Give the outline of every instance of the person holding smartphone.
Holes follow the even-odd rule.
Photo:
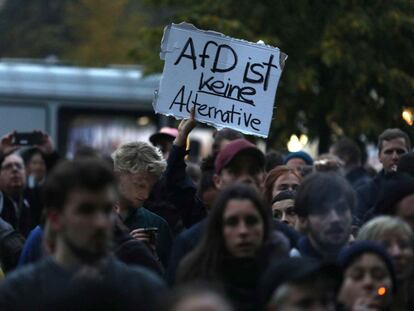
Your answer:
[[[29,203],[25,197],[24,192],[26,184],[26,173],[24,163],[22,158],[18,153],[13,152],[0,156],[0,217],[11,225],[16,230],[26,236],[34,226],[34,220],[32,216],[32,210]]]
[[[47,133],[40,131],[35,131],[28,133],[13,131],[5,135],[0,138],[0,191],[0,217],[12,225],[14,229],[27,236],[33,227],[39,224],[43,205],[40,194],[41,190],[37,187],[30,190],[27,186],[27,173],[26,166],[20,152],[22,147],[32,146],[37,148],[37,150],[43,154],[46,166],[46,170],[50,170],[55,164],[59,160],[59,156],[54,149],[52,139]]]
[[[114,162],[114,170],[117,177],[120,196],[116,209],[124,224],[131,230],[130,234],[136,239],[146,243],[154,253],[160,260],[165,267],[168,262],[172,241],[172,234],[168,224],[163,218],[145,208],[144,203],[148,198],[151,191],[156,182],[160,179],[166,167],[166,163],[160,151],[153,146],[145,142],[131,142],[120,146],[112,155]]]

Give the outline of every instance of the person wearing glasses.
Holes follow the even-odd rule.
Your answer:
[[[3,155],[0,159],[0,217],[7,222],[16,230],[25,236],[26,236],[34,226],[33,219],[28,201],[24,198],[24,192],[26,184],[26,173],[23,158],[17,153],[14,152]]]

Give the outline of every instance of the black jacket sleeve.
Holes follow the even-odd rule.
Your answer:
[[[151,204],[144,203],[146,207],[163,217],[174,231],[178,222],[182,222],[183,226],[188,228],[203,219],[206,215],[205,209],[201,201],[196,194],[196,188],[193,182],[186,172],[186,165],[184,160],[186,153],[184,147],[174,145],[170,153],[167,163],[167,168],[159,183],[155,186],[151,195]]]
[[[24,243],[24,238],[10,225],[2,219],[0,217],[0,258],[4,272],[8,272],[14,269],[17,265]]]

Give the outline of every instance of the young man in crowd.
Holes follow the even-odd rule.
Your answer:
[[[117,186],[112,172],[105,164],[95,160],[80,160],[76,162],[61,163],[48,178],[44,186],[45,204],[47,215],[54,237],[51,245],[52,255],[35,264],[20,269],[10,274],[0,285],[0,310],[21,310],[76,309],[81,306],[89,305],[110,307],[115,310],[121,307],[125,310],[139,309],[144,310],[154,310],[157,297],[164,289],[164,285],[157,276],[142,268],[125,266],[110,256],[114,219],[113,207],[117,199]]]
[[[298,218],[300,230],[307,234],[299,240],[298,245],[299,254],[303,257],[308,257],[320,260],[325,260],[334,261],[337,255],[350,239],[352,220],[352,212],[356,204],[355,192],[345,178],[334,172],[318,172],[310,175],[304,180],[300,186],[296,197],[295,208]]]
[[[172,241],[172,234],[166,221],[161,217],[153,213],[144,207],[144,203],[148,198],[151,191],[155,184],[161,177],[165,169],[166,165],[161,153],[154,147],[144,142],[132,142],[120,146],[113,154],[114,170],[117,177],[120,194],[117,210],[124,224],[131,230],[131,234],[135,239],[140,240],[148,244],[153,251],[157,254],[162,263],[166,266],[168,262]]]
[[[355,142],[350,139],[345,137],[341,139],[335,143],[330,147],[330,153],[336,156],[342,160],[344,164],[345,177],[350,183],[354,190],[362,186],[369,182],[371,179],[364,167],[362,165],[362,156],[361,151],[359,147]]]
[[[411,150],[411,141],[407,134],[398,128],[393,128],[391,129],[386,129],[378,138],[378,156],[383,168],[381,172],[372,180],[356,189],[358,200],[358,205],[356,211],[356,217],[361,222],[365,222],[365,215],[375,204],[378,198],[380,191],[388,177],[397,170],[397,164],[401,156],[407,153]]]

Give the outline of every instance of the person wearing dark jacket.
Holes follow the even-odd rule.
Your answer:
[[[161,265],[145,244],[133,238],[129,233],[128,229],[117,216],[115,219],[114,232],[114,241],[112,251],[119,260],[128,265],[137,265],[145,267],[163,277],[164,273]],[[48,256],[50,251],[44,241],[44,227],[48,224],[43,224],[41,227],[40,225],[33,229],[25,243],[18,263],[18,267],[37,262],[43,258]]]
[[[176,237],[172,250],[170,259],[167,271],[167,280],[170,285],[173,285],[175,282],[176,274],[180,261],[190,252],[197,246],[206,230],[207,224],[207,218],[197,224],[188,229],[184,231]],[[272,220],[272,230],[283,234],[283,238],[287,238],[287,242],[290,247],[296,247],[298,241],[300,237],[299,233],[298,233],[285,224],[281,222],[276,220]]]
[[[41,197],[41,185],[37,185],[32,188],[26,187],[26,169],[22,156],[18,153],[20,146],[15,144],[14,137],[15,132],[7,134],[0,138],[0,179],[1,183],[0,202],[0,215],[4,220],[8,222],[25,237],[29,234],[30,230],[36,226],[39,222],[42,214],[43,204]],[[43,156],[47,170],[49,170],[59,161],[59,156],[53,147],[52,141],[49,135],[43,132],[40,132],[42,140],[40,145],[36,145],[36,152],[40,152]]]
[[[161,264],[144,243],[133,238],[129,233],[128,228],[124,225],[119,217],[117,217],[115,222],[114,233],[114,245],[113,250],[115,255],[119,260],[128,265],[136,265],[144,267],[152,271],[161,276],[163,276],[164,272]]]
[[[391,259],[382,245],[376,243],[371,241],[359,241],[342,250],[338,257],[338,262],[343,270],[344,274],[342,285],[338,297],[339,303],[343,304],[344,308],[339,310],[371,310],[386,311],[393,310],[391,306],[398,285],[396,279],[394,267]]]
[[[113,210],[117,197],[117,185],[114,175],[106,163],[95,160],[78,160],[80,161],[60,163],[44,183],[45,199],[45,207],[48,215],[47,219],[54,234],[54,247],[51,255],[34,264],[12,272],[0,284],[0,310],[84,310],[109,308],[113,310],[155,310],[158,302],[166,287],[158,276],[144,268],[127,266],[112,257],[111,250],[114,217]]]
[[[298,243],[298,250],[301,256],[320,260],[335,261],[338,254],[344,246],[348,243],[351,234],[352,212],[355,207],[356,200],[354,191],[345,178],[338,174],[333,172],[316,172],[306,177],[300,186],[296,198],[295,205],[295,209],[299,219],[299,226],[302,232],[306,232],[306,235],[301,238]]]
[[[405,221],[414,229],[414,209],[412,208],[414,200],[414,178],[407,174],[397,172],[387,176],[381,188],[381,192],[378,196],[376,204],[365,214],[364,219],[366,222],[375,217],[381,215],[390,215],[399,217]]]
[[[185,146],[175,142],[170,152],[166,169],[160,180],[154,186],[148,198],[145,203],[145,207],[152,212],[160,216],[166,220],[175,236],[184,229],[189,228],[201,220],[207,215],[203,204],[196,194],[197,189],[193,181],[186,173],[186,165],[185,161],[186,151]]]
[[[274,311],[302,311],[307,310],[330,311],[336,310],[336,297],[342,281],[342,272],[337,265],[324,263],[319,261],[307,258],[287,258],[273,262],[265,272],[262,278],[257,291],[258,296],[261,297],[261,310]]]
[[[407,134],[399,129],[395,128],[396,129],[386,129],[378,138],[378,157],[383,167],[382,171],[371,181],[356,189],[358,201],[358,204],[355,215],[360,222],[364,221],[364,215],[376,204],[383,185],[388,175],[394,173],[397,169],[397,165],[400,157],[408,152],[411,148],[411,142]]]
[[[213,179],[215,186],[219,191],[237,182],[242,182],[254,185],[257,189],[261,189],[264,179],[264,167],[265,161],[263,153],[253,144],[244,139],[237,139],[228,143],[218,154],[215,161],[215,172]],[[168,277],[171,282],[174,279],[175,271],[179,262],[188,251],[191,250],[198,241],[204,227],[204,220],[183,232],[177,237],[173,247],[172,255],[168,269]],[[243,165],[247,162],[251,164],[249,166]],[[196,122],[190,119],[186,122]]]
[[[195,127],[196,123],[194,117],[187,120],[183,119],[180,124],[177,130],[174,131],[174,135],[169,135],[168,139],[170,140],[171,145],[168,149],[167,157],[167,165],[165,170],[162,174],[151,187],[151,191],[149,192],[144,204],[146,209],[158,215],[167,222],[174,236],[181,232],[184,228],[189,228],[204,218],[206,214],[205,208],[202,202],[196,195],[196,187],[190,176],[186,172],[187,166],[185,160],[187,139],[190,132]],[[156,142],[151,140],[154,144]]]
[[[24,242],[24,238],[9,224],[0,218],[0,265],[4,272],[8,272],[14,269],[17,265],[20,254],[21,254]]]
[[[188,254],[181,263],[178,272],[178,284],[184,284],[199,281],[210,283],[222,287],[236,310],[255,310],[257,303],[256,289],[260,278],[268,262],[272,260],[272,256],[267,256],[265,249],[266,243],[270,241],[271,227],[271,218],[269,210],[265,206],[258,193],[250,185],[236,184],[221,192],[215,206],[210,212],[206,229],[203,235],[202,240],[194,250]]]
[[[257,190],[261,192],[263,187],[265,172],[264,168],[265,162],[264,154],[253,144],[243,138],[239,138],[225,143],[215,156],[213,181],[216,188],[219,192],[225,188],[238,182],[245,183],[254,186]],[[202,234],[205,225],[202,221],[178,235],[173,246],[170,262],[167,273],[169,282],[173,284],[177,267],[180,261],[187,252],[192,249],[199,240],[199,238]],[[196,124],[193,113],[188,120],[184,120],[180,125],[179,130],[183,135],[178,135],[175,144],[181,146],[185,146],[185,142],[187,137]],[[290,243],[295,244],[296,235],[288,229],[284,231],[292,233],[287,237],[292,238]],[[281,224],[278,227],[286,227]]]
[[[30,231],[35,225],[33,213],[33,209],[24,195],[24,192],[26,184],[26,174],[23,159],[16,153],[9,153],[0,157],[0,217],[11,225],[16,230],[26,237]]]
[[[355,142],[348,138],[344,137],[335,143],[330,147],[330,153],[340,158],[344,163],[344,169],[346,178],[354,189],[361,187],[370,181],[371,179],[364,167],[362,165],[362,156],[361,151],[359,147]]]
[[[159,180],[165,169],[166,164],[159,150],[147,143],[143,142],[132,142],[121,145],[112,155],[114,162],[114,171],[117,177],[120,194],[119,200],[116,208],[123,222],[129,229],[132,236],[136,239],[146,243],[155,254],[157,254],[162,263],[166,266],[170,255],[170,251],[172,243],[172,234],[167,222],[161,217],[145,208],[144,203],[148,198],[150,192],[155,183]],[[151,238],[150,231],[152,231],[156,236]]]

